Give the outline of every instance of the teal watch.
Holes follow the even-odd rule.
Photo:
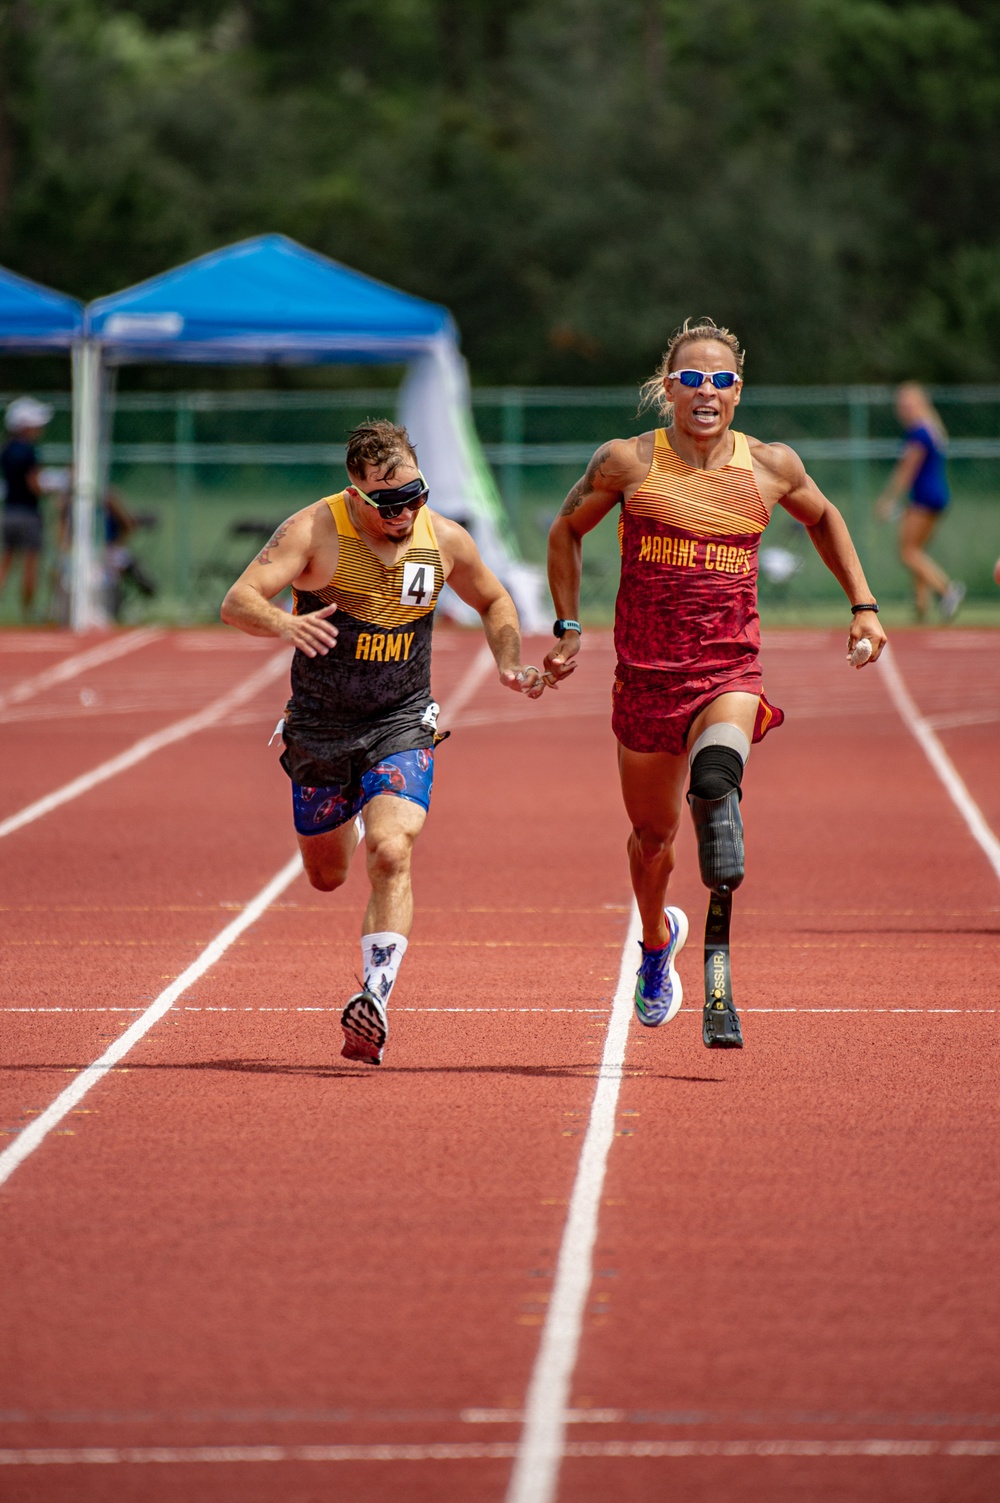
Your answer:
[[[582,634],[582,626],[578,621],[560,618],[555,621],[553,627],[553,632],[556,637],[561,639],[567,631],[574,631],[578,634]]]

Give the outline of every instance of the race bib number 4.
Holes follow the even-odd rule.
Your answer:
[[[414,608],[428,607],[433,596],[435,580],[434,569],[430,563],[403,562],[403,579],[400,600],[402,604]]]

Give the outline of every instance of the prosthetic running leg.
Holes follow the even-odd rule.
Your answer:
[[[743,1048],[743,1041],[739,1018],[732,997],[729,936],[732,905],[732,891],[724,886],[711,893],[705,930],[705,1005],[703,1011],[703,1042],[707,1048]]]
[[[740,729],[727,723],[709,727],[696,742],[691,754],[691,782],[688,797],[696,831],[702,880],[711,891],[705,933],[705,1002],[703,1014],[703,1042],[707,1048],[743,1048],[743,1039],[738,1015],[733,1001],[730,964],[730,926],[733,892],[744,878],[743,828],[739,807],[741,796],[740,784],[749,744]]]

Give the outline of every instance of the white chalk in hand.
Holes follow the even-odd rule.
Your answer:
[[[857,643],[850,655],[849,661],[851,666],[859,668],[868,661],[872,654],[873,649],[870,640],[863,636]]]

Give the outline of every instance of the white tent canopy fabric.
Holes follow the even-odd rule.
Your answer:
[[[542,623],[540,571],[521,562],[472,423],[466,368],[459,352],[457,330],[447,309],[399,291],[312,252],[281,235],[265,235],[211,253],[153,279],[92,303],[84,312],[84,336],[74,350],[75,493],[74,498],[72,625],[79,631],[97,623],[98,605],[94,584],[94,516],[97,498],[104,375],[108,367],[131,362],[281,363],[407,363],[408,372],[400,394],[400,416],[412,436],[437,509],[467,522],[485,559],[512,592],[526,630],[540,630]]]

